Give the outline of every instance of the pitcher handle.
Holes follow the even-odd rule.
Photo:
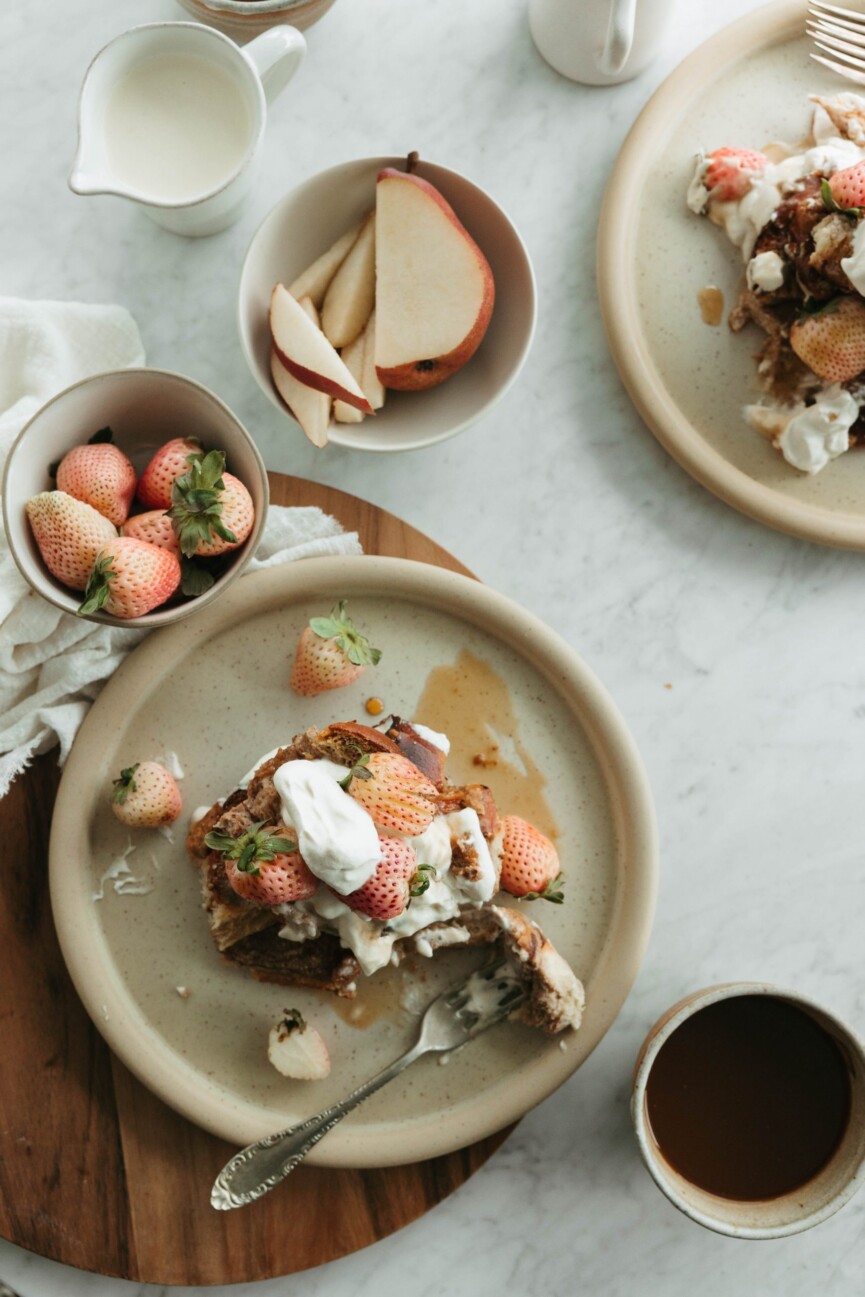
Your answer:
[[[611,8],[604,47],[596,61],[598,68],[605,76],[617,76],[624,68],[631,52],[634,36],[637,0],[611,0]]]
[[[245,46],[242,52],[252,63],[261,80],[268,105],[274,101],[299,69],[305,57],[307,46],[303,35],[294,27],[287,25],[279,25],[271,28],[258,36]]]

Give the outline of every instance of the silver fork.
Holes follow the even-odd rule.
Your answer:
[[[859,84],[865,84],[865,12],[854,10],[817,0],[813,0],[809,6],[806,31],[822,54],[811,52],[811,58],[844,77]]]
[[[508,1016],[526,996],[525,987],[504,957],[478,970],[460,983],[439,995],[425,1010],[416,1043],[404,1054],[338,1103],[306,1121],[253,1143],[231,1158],[214,1182],[210,1198],[212,1208],[225,1211],[249,1204],[271,1190],[302,1162],[308,1152],[345,1116],[427,1052],[445,1052],[465,1044]]]

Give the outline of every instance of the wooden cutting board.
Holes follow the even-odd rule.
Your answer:
[[[3,973],[0,989],[0,1234],[16,1244],[54,1260],[102,1274],[161,1285],[199,1285],[247,1282],[301,1271],[361,1249],[418,1218],[466,1181],[507,1137],[507,1130],[458,1152],[420,1164],[368,1171],[302,1167],[273,1193],[239,1212],[217,1213],[209,1205],[210,1183],[234,1149],[179,1117],[141,1086],[110,1052],[77,998],[59,952],[49,902],[47,868],[50,819],[60,773],[50,752],[18,779],[0,806],[4,880],[0,910],[0,945]],[[346,530],[357,530],[366,553],[410,558],[472,575],[441,547],[391,514],[340,491],[284,475],[270,474],[272,502],[287,505],[316,505],[337,517]]]

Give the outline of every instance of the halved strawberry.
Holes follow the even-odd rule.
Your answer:
[[[751,187],[752,180],[763,173],[769,164],[769,159],[758,151],[722,147],[708,155],[704,184],[709,193],[710,199],[722,201],[739,201]]]
[[[263,820],[250,825],[246,832],[236,838],[212,830],[205,837],[205,845],[222,856],[228,881],[237,894],[261,906],[272,906],[308,898],[318,889],[318,882],[297,850],[297,845],[289,836],[291,832],[282,825],[266,827]]]
[[[420,895],[428,889],[431,877],[435,871],[428,865],[420,864],[410,844],[398,838],[380,837],[382,855],[373,875],[362,887],[342,898],[349,908],[370,918],[383,922],[396,918],[405,910],[412,896]]]
[[[381,651],[371,646],[367,638],[359,632],[345,611],[345,600],[341,600],[329,618],[312,618],[300,636],[290,679],[291,689],[303,696],[313,696],[329,690],[346,686],[358,678],[368,665],[376,665],[381,657]]]
[[[526,899],[544,899],[558,904],[564,900],[561,890],[564,879],[560,871],[558,855],[552,842],[534,826],[519,816],[509,815],[502,819],[501,888],[514,896]]]
[[[305,1021],[299,1010],[293,1008],[283,1010],[283,1018],[270,1030],[268,1042],[268,1057],[273,1066],[284,1076],[300,1080],[313,1080],[326,1078],[330,1071],[330,1059],[325,1043],[317,1029]]]
[[[437,794],[436,788],[407,757],[390,753],[373,753],[362,757],[343,783],[347,791],[369,814],[378,828],[385,832],[415,837],[423,833],[430,825],[437,811],[433,800]]]

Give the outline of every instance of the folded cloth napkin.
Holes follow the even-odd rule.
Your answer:
[[[62,766],[76,733],[94,697],[128,652],[148,632],[104,626],[63,613],[31,590],[13,562],[4,533],[0,540],[0,798],[33,756],[59,743],[59,762]],[[64,387],[95,372],[144,364],[144,352],[136,324],[129,313],[121,307],[59,302],[30,302],[0,297],[0,474],[14,436],[37,409]],[[357,533],[344,533],[339,523],[316,508],[285,508],[271,505],[262,541],[247,571],[313,555],[362,553]]]

